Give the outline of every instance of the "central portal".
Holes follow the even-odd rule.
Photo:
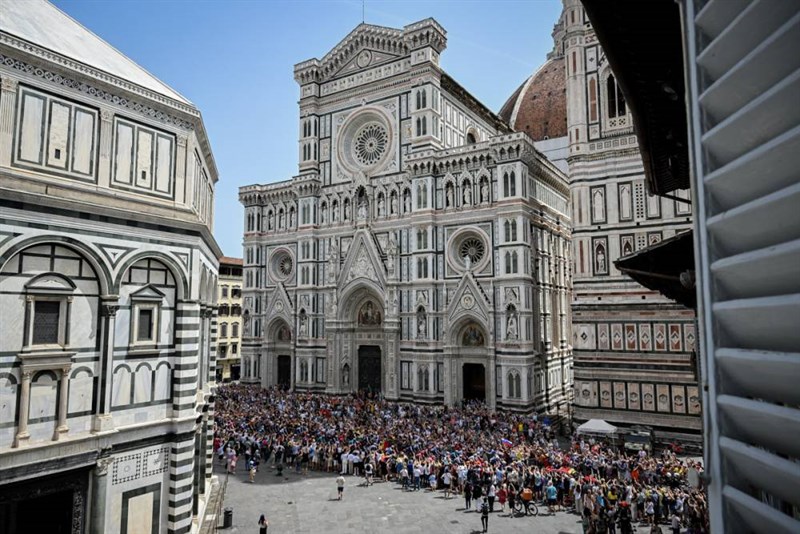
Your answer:
[[[486,397],[485,368],[483,364],[467,363],[463,365],[463,397],[466,401],[475,399],[485,401]]]
[[[371,345],[361,345],[358,350],[358,389],[373,392],[381,392],[381,350],[379,346]]]

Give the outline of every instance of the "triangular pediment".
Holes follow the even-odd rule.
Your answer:
[[[319,69],[323,78],[327,80],[344,75],[347,75],[401,58],[407,55],[408,50],[403,38],[403,30],[365,24],[360,24],[327,54],[319,61]]]
[[[140,300],[159,301],[164,300],[165,294],[152,285],[146,285],[140,289],[130,295],[130,298],[134,300]]]
[[[448,302],[448,320],[451,324],[456,321],[463,315],[468,315],[482,319],[488,322],[491,304],[486,293],[474,277],[471,272],[467,272],[462,278]]]
[[[338,284],[341,289],[356,279],[363,278],[373,281],[382,287],[386,286],[386,271],[377,248],[375,241],[370,231],[362,229],[357,231],[349,248],[347,257],[340,272]]]
[[[272,318],[278,316],[283,317],[287,323],[291,325],[294,312],[294,307],[292,301],[282,281],[276,288],[273,295],[268,304],[265,315],[267,319],[266,324],[271,323]]]

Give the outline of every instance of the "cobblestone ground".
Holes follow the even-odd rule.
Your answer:
[[[404,491],[394,482],[377,482],[369,487],[358,486],[364,480],[347,475],[343,501],[336,501],[336,474],[311,472],[307,475],[298,475],[285,470],[283,477],[278,477],[273,469],[262,467],[253,484],[249,483],[243,470],[229,476],[224,507],[233,509],[233,527],[219,533],[258,533],[257,521],[261,513],[265,513],[270,524],[268,534],[307,534],[370,533],[415,534],[426,532],[432,534],[476,534],[481,532],[480,514],[465,510],[463,497],[444,499],[442,492]],[[579,517],[565,512],[534,517],[510,517],[508,511],[500,512],[496,510],[489,518],[489,531],[506,534],[527,533],[577,534],[582,532]],[[215,473],[224,481],[225,471],[215,460]],[[218,525],[224,524],[221,517]]]

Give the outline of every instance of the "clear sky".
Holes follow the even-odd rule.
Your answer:
[[[52,0],[61,9],[193,102],[201,110],[220,174],[216,192],[215,236],[226,256],[241,257],[243,215],[238,199],[238,187],[254,183],[268,183],[290,178],[297,173],[298,87],[293,78],[293,64],[315,57],[321,58],[363,20],[361,0],[294,1],[236,0]],[[440,66],[495,113],[525,78],[543,63],[553,44],[551,32],[561,10],[561,0],[386,1],[366,0],[365,22],[395,28],[432,16],[446,29],[448,42]]]

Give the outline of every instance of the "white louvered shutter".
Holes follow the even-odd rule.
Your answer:
[[[703,356],[704,416],[712,532],[800,533],[800,297],[800,0],[683,0],[683,16],[692,165],[696,212],[696,251],[699,285],[698,302]]]

